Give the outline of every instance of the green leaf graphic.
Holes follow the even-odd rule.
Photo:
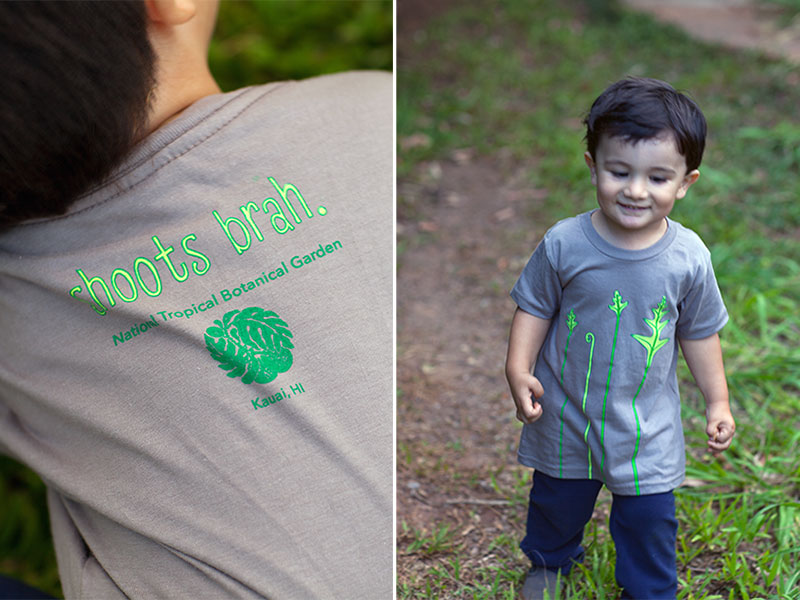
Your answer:
[[[636,461],[641,440],[641,425],[635,403],[642,389],[655,353],[669,341],[669,338],[660,339],[660,335],[670,320],[660,321],[667,313],[667,306],[666,299],[663,295],[661,301],[653,310],[653,319],[643,319],[652,331],[650,337],[639,334],[631,334],[648,352],[644,372],[638,388],[632,400],[632,408],[635,419],[637,432],[633,455],[631,461],[637,495],[641,494]]]
[[[612,373],[614,364],[614,359],[622,311],[628,306],[628,301],[622,301],[622,297],[619,291],[615,290],[612,303],[607,307],[616,314],[615,328],[610,359],[603,402],[601,421],[601,444],[602,450],[600,466],[602,471],[604,467],[605,451],[605,428],[607,401],[609,393]]]
[[[578,323],[575,315],[574,310],[571,309],[567,317],[566,323],[570,333],[574,330]]]
[[[618,290],[615,290],[612,304],[607,307],[615,312],[619,318],[622,312],[628,305],[628,301],[623,302],[621,295]]]
[[[278,374],[288,371],[292,367],[293,359],[291,351],[294,347],[291,341],[293,336],[286,323],[274,312],[257,307],[251,307],[240,311],[236,310],[226,313],[221,321],[217,319],[205,332],[206,347],[221,369],[228,371],[227,375],[232,378],[241,377],[243,383],[267,383],[275,379]]]
[[[571,309],[568,314],[566,322],[569,332],[566,339],[565,349],[561,372],[561,385],[563,390],[564,384],[564,370],[566,365],[569,342],[573,331],[578,323],[573,309]],[[560,426],[559,461],[559,474],[563,478],[563,450],[564,428],[564,417],[565,411],[568,401],[568,396],[565,396],[564,402],[561,409]]]
[[[647,367],[651,366],[653,357],[658,350],[668,343],[669,338],[659,339],[661,333],[669,322],[669,320],[661,322],[662,317],[667,313],[666,298],[663,296],[658,305],[653,309],[654,317],[651,319],[643,319],[653,332],[648,337],[640,334],[631,334],[635,339],[644,346],[648,352],[647,359]]]

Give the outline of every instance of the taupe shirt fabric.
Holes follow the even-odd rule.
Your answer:
[[[250,88],[205,98],[144,141],[108,182],[77,202],[66,216],[25,224],[0,237],[0,448],[35,468],[47,483],[62,584],[68,598],[392,598],[392,577],[392,84],[387,73],[351,73]]]
[[[615,495],[661,494],[678,486],[685,476],[685,454],[677,377],[678,339],[703,339],[718,332],[729,319],[714,274],[709,251],[695,233],[669,218],[667,231],[659,241],[643,250],[627,250],[611,245],[596,232],[588,212],[554,225],[534,252],[511,293],[521,310],[552,322],[536,363],[535,374],[544,387],[542,419],[523,427],[518,454],[519,462],[559,478],[601,480]]]

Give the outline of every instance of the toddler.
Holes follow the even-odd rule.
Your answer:
[[[523,549],[533,564],[523,587],[524,598],[554,597],[556,573],[566,574],[584,554],[579,542],[603,484],[614,494],[609,526],[617,552],[616,578],[624,598],[674,598],[677,591],[675,548],[677,527],[673,491],[684,479],[685,458],[676,367],[679,345],[706,402],[708,448],[717,454],[730,446],[735,427],[730,408],[718,333],[728,318],[714,275],[708,250],[696,234],[668,218],[672,208],[698,178],[706,134],[705,117],[694,102],[662,81],[631,77],[610,85],[595,101],[585,121],[588,150],[585,155],[600,208],[557,223],[544,235],[510,294],[518,305],[511,326],[506,373],[523,428],[518,455],[519,462],[535,469]]]

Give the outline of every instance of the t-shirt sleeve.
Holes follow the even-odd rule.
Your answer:
[[[551,319],[557,312],[561,303],[562,287],[558,274],[548,257],[546,241],[544,239],[536,248],[512,290],[510,295],[521,309],[535,316],[545,319]]]
[[[728,321],[728,314],[721,295],[715,276],[710,256],[706,250],[703,259],[699,266],[689,292],[679,304],[679,311],[680,315],[676,324],[677,336],[683,339],[702,339],[720,331]]]

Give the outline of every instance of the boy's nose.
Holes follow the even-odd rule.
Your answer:
[[[630,198],[635,199],[645,198],[647,194],[647,188],[646,183],[639,178],[635,178],[630,181],[628,186],[624,190],[626,196]]]

